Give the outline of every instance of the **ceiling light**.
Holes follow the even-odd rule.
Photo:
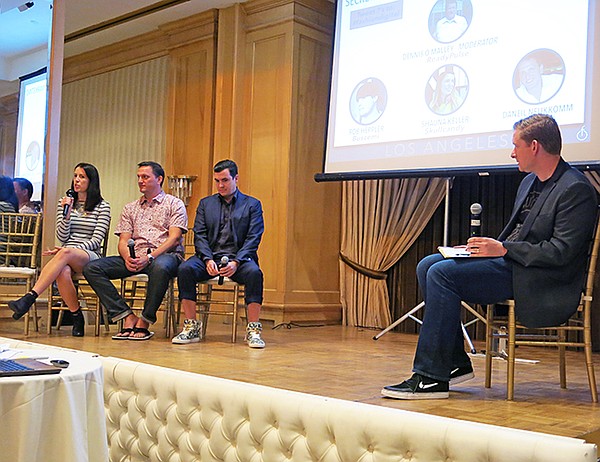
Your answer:
[[[26,2],[26,3],[19,6],[18,8],[20,12],[23,12],[33,7],[34,6],[34,2]]]

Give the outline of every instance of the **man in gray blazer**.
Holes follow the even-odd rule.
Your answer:
[[[468,240],[466,248],[474,258],[445,259],[438,254],[425,257],[417,266],[417,275],[426,305],[426,309],[413,364],[413,376],[400,384],[383,387],[382,396],[399,399],[422,399],[449,398],[449,387],[473,378],[473,368],[464,348],[460,322],[461,301],[483,304],[491,304],[514,297],[516,314],[520,322],[529,327],[541,327],[562,324],[576,311],[584,283],[588,248],[592,236],[598,208],[597,193],[582,173],[568,165],[560,156],[562,141],[558,125],[551,116],[535,114],[514,124],[512,159],[516,159],[520,171],[530,173],[521,182],[509,222],[498,238],[473,237]]]
[[[178,275],[179,296],[185,317],[183,330],[171,340],[176,344],[186,344],[200,341],[201,326],[196,319],[196,300],[197,294],[196,283],[218,276],[226,277],[245,285],[245,299],[247,306],[248,323],[246,331],[246,340],[250,348],[264,348],[265,344],[261,337],[262,327],[259,318],[263,297],[263,275],[258,265],[257,251],[264,229],[262,206],[258,199],[244,194],[237,188],[238,176],[238,167],[232,160],[222,160],[213,167],[214,179],[218,193],[201,199],[197,209],[194,228],[195,255],[179,266]]]

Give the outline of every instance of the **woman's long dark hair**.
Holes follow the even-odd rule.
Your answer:
[[[12,178],[2,175],[0,178],[0,200],[11,204],[16,212],[19,210],[19,206],[18,199],[15,192]]]
[[[82,162],[76,165],[74,169],[81,168],[84,170],[89,180],[89,185],[88,187],[86,201],[84,206],[84,210],[91,211],[103,200],[100,190],[100,183],[98,171],[94,165]],[[74,200],[77,203],[78,195],[75,191]],[[74,182],[72,179],[71,187],[72,191],[74,187]]]

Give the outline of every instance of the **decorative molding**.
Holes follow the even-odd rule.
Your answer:
[[[68,83],[92,76],[122,68],[168,55],[171,50],[210,38],[216,35],[218,15],[218,10],[213,9],[184,19],[161,25],[157,30],[65,59],[64,64],[64,76],[63,83]]]
[[[266,27],[272,27],[279,24],[292,23],[296,25],[301,24],[321,31],[328,34],[332,34],[334,21],[334,6],[328,0],[278,0],[274,1],[266,0],[256,0],[242,4],[247,15],[246,26],[246,31],[252,31]]]
[[[215,9],[203,13],[159,26],[159,28],[168,38],[168,48],[174,48],[189,45],[195,42],[213,38],[216,34],[218,23],[219,11]]]
[[[0,98],[0,115],[6,116],[18,113],[18,93],[8,95]]]

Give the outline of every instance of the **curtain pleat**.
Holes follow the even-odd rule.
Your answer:
[[[341,256],[340,277],[341,298],[343,309],[343,323],[347,325],[380,328],[389,325],[391,320],[387,285],[385,279],[369,276],[367,271],[360,271],[361,266],[376,274],[385,272],[397,262],[418,237],[445,196],[446,179],[436,178],[410,178],[406,179],[355,181],[343,183]],[[353,265],[346,264],[343,260],[350,261]]]
[[[599,194],[600,192],[600,174],[596,171],[586,171],[584,173],[594,187]]]

